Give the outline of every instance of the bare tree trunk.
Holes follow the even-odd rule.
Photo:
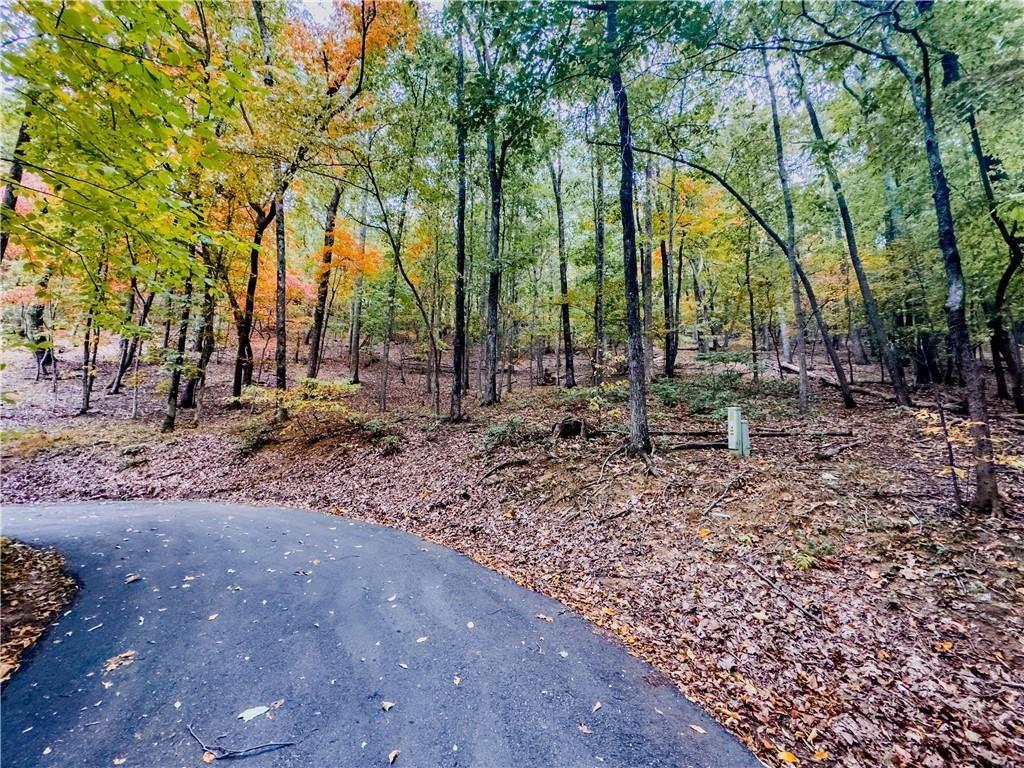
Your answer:
[[[481,405],[492,405],[498,402],[497,381],[498,308],[500,296],[501,269],[499,257],[500,243],[500,221],[502,190],[502,181],[498,163],[495,132],[493,125],[488,128],[486,143],[486,150],[490,197],[489,253],[490,258],[486,307],[485,378],[481,401]]]
[[[644,354],[645,372],[653,376],[653,273],[652,266],[654,249],[653,226],[653,182],[654,162],[650,157],[645,165],[643,201],[644,217],[644,240],[641,253],[644,341]]]
[[[755,384],[759,382],[759,364],[757,340],[757,331],[754,296],[752,288],[751,275],[752,235],[753,222],[748,219],[747,234],[747,245],[745,255],[745,284],[748,300],[748,315],[751,338],[751,367],[753,380]]]
[[[453,347],[453,369],[450,405],[450,419],[457,422],[463,419],[462,399],[464,388],[463,373],[467,349],[465,304],[466,268],[466,207],[467,203],[466,166],[466,129],[463,115],[465,70],[463,44],[463,26],[460,18],[457,43],[456,95],[457,120],[456,125],[457,183],[455,284],[454,288],[455,316]]]
[[[670,378],[674,377],[678,340],[674,313],[672,261],[666,242],[662,240],[660,244],[664,318],[665,328],[665,375]]]
[[[594,312],[594,361],[592,373],[592,383],[599,386],[603,376],[604,360],[606,344],[604,326],[605,232],[603,167],[598,147],[593,149],[593,163],[595,167],[594,200],[595,242],[595,289]],[[596,101],[594,107],[596,116],[597,107]]]
[[[19,194],[18,193],[23,176],[22,155],[24,151],[24,146],[29,140],[26,117],[22,120],[12,153],[12,161],[7,173],[8,180],[5,186],[0,210],[2,210],[2,226],[0,226],[0,263],[2,263],[9,241],[10,225],[7,219],[15,214]]]
[[[179,389],[186,347],[191,305],[192,281],[192,275],[190,270],[186,278],[182,300],[182,306],[179,325],[175,356],[172,363],[171,377],[166,404],[166,409],[161,431],[165,433],[173,431],[176,418]]]
[[[320,364],[321,339],[325,332],[325,317],[333,254],[337,211],[340,203],[341,191],[340,185],[335,183],[331,198],[326,207],[324,234],[324,249],[317,287],[317,295],[309,346],[310,347],[307,370],[307,377],[313,379],[317,377]]]
[[[860,257],[852,219],[843,188],[822,131],[813,102],[804,83],[798,60],[794,54],[793,64],[802,97],[815,139],[815,152],[821,161],[834,192],[849,256],[857,279],[869,325],[881,357],[889,373],[897,404],[910,406],[910,395],[905,380],[902,361],[883,324]]]
[[[557,163],[549,159],[548,165],[555,199],[559,266],[560,312],[562,341],[565,358],[565,373],[564,384],[566,388],[576,387],[574,364],[574,354],[571,331],[567,273],[567,255],[565,242],[564,216],[561,189],[562,173],[560,157]]]
[[[275,209],[276,231],[276,313],[275,385],[277,390],[282,391],[287,390],[287,302],[286,289],[287,273],[284,192],[278,184]],[[277,418],[281,422],[287,418],[287,410],[279,404],[277,410]]]
[[[609,77],[616,104],[621,172],[619,197],[623,234],[623,245],[628,341],[629,414],[629,437],[628,452],[635,455],[649,455],[651,448],[647,419],[646,394],[646,377],[644,363],[643,336],[640,314],[640,300],[637,276],[636,232],[633,216],[633,183],[634,165],[628,97],[622,78],[618,59],[617,0],[606,0],[606,41],[614,54]]]

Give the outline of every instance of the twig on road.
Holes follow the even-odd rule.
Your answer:
[[[190,734],[205,752],[213,755],[214,760],[246,757],[255,754],[295,745],[295,742],[273,742],[251,747],[236,749],[206,744],[194,731],[192,724],[188,724],[187,728]]]

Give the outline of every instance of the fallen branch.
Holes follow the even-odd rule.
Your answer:
[[[728,444],[727,440],[721,440],[719,441],[698,441],[675,444],[667,446],[663,449],[668,451],[679,450],[715,449],[728,449]]]
[[[480,479],[482,480],[504,469],[515,466],[521,466],[531,463],[527,458],[517,458],[501,462],[490,469],[483,474]]]
[[[234,749],[213,745],[206,744],[194,731],[192,724],[188,724],[187,728],[190,734],[204,751],[204,758],[206,753],[213,755],[213,760],[238,758],[295,745],[295,742],[273,742],[252,747],[238,749]]]
[[[798,601],[781,588],[778,584],[763,573],[756,567],[749,563],[743,562],[751,571],[804,615],[824,628],[831,631],[831,628],[819,617],[805,609]]]
[[[747,475],[754,471],[752,467],[748,467],[732,478],[726,485],[720,494],[713,499],[704,510],[702,514],[707,515],[720,503],[729,492],[733,486]]]

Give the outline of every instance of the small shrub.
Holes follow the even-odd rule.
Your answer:
[[[401,449],[401,438],[396,435],[386,435],[379,441],[380,453],[381,456],[389,456],[399,453]]]
[[[484,443],[489,450],[504,445],[513,445],[521,443],[533,429],[531,424],[518,415],[512,415],[504,421],[490,424],[485,432]]]
[[[819,559],[830,556],[833,552],[832,543],[826,539],[818,541],[806,541],[800,549],[792,554],[791,558],[801,570],[808,570],[814,566]]]
[[[247,421],[239,431],[238,451],[241,456],[249,456],[274,440],[273,436],[278,427],[263,417],[255,416]]]

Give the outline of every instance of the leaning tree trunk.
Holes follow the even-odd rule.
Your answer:
[[[922,127],[936,214],[938,242],[942,256],[947,285],[946,311],[950,342],[965,385],[975,461],[975,492],[970,506],[978,512],[997,512],[1000,506],[991,436],[986,413],[982,370],[974,359],[966,313],[966,288],[956,235],[950,192],[936,131],[932,102],[929,49],[916,37],[924,66],[923,76],[917,77],[899,56],[893,59],[907,81]]]
[[[910,406],[910,396],[905,379],[902,361],[883,324],[860,257],[852,219],[843,188],[822,131],[815,107],[804,82],[798,60],[794,54],[793,63],[802,98],[806,109],[815,139],[814,148],[825,170],[835,196],[850,259],[856,276],[872,335],[890,377],[897,403],[906,406]]]
[[[786,168],[775,86],[770,71],[766,52],[762,49],[761,54],[765,76],[769,88],[773,129],[777,163],[787,223],[787,259],[790,266],[792,288],[797,327],[797,351],[800,358],[800,407],[802,413],[807,411],[807,379],[805,345],[805,330],[803,322],[798,281],[802,284],[822,339],[822,343],[832,364],[841,396],[846,407],[854,407],[855,403],[842,363],[835,349],[831,335],[819,306],[812,286],[799,261],[796,248],[795,219],[788,172]]]
[[[627,90],[624,85],[618,60],[617,0],[606,0],[606,41],[614,54],[609,77],[615,100],[619,136],[620,170],[619,202],[623,232],[623,249],[628,341],[627,346],[629,390],[629,435],[628,452],[635,455],[649,455],[651,448],[647,417],[643,329],[641,324],[639,287],[637,277],[636,231],[633,216],[633,186],[634,162]]]
[[[10,223],[8,217],[14,215],[18,199],[18,192],[23,176],[22,156],[24,149],[24,145],[28,142],[27,117],[22,120],[12,154],[12,160],[7,174],[8,178],[0,207],[2,211],[2,226],[0,226],[0,263],[5,256],[9,240]]]

